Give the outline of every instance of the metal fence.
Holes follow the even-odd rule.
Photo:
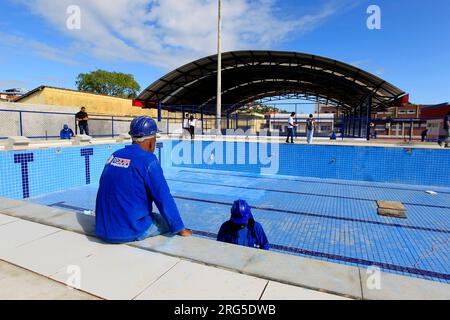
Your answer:
[[[330,137],[334,134],[340,139],[369,139],[415,141],[419,140],[428,141],[436,141],[446,133],[443,130],[443,118],[392,118],[388,119],[374,118],[370,119],[364,118],[338,118],[331,114],[324,114],[314,118],[316,122],[315,137]],[[255,135],[269,135],[275,132],[281,136],[286,136],[288,131],[288,121],[289,115],[275,115],[263,117],[231,115],[232,116],[220,118],[222,131],[222,134],[226,134],[228,130],[241,130],[236,134]],[[162,118],[160,125],[160,130],[166,134],[188,134],[186,130],[183,130],[185,123],[185,119],[172,117],[173,118]],[[195,128],[195,134],[200,135],[216,134],[215,128],[218,118],[205,116],[202,118],[198,118]],[[294,121],[296,125],[294,132],[296,137],[305,137],[307,134],[307,117],[295,117]]]
[[[424,140],[435,141],[445,134],[442,127],[443,119],[439,118],[430,119],[408,118],[393,118],[387,119],[376,118],[372,119],[362,118],[338,118],[333,114],[320,114],[315,118],[317,126],[315,132],[315,137],[331,137],[334,132],[338,139],[353,138],[360,138],[413,141],[422,139],[424,131],[428,130]],[[74,113],[0,109],[0,139],[4,139],[9,136],[24,136],[35,139],[50,139],[59,138],[60,131],[65,123],[77,134],[78,129]],[[222,134],[226,134],[228,130],[240,130],[235,134],[256,135],[270,135],[275,132],[281,136],[287,136],[289,114],[275,114],[264,116],[247,116],[237,113],[219,119],[208,115],[201,115],[196,118],[195,134],[200,135],[217,134],[215,130],[217,121],[221,121]],[[94,137],[115,137],[123,133],[128,133],[132,117],[128,117],[109,115],[96,115],[90,114],[89,127],[90,135]],[[185,129],[186,121],[180,113],[175,117],[164,117],[159,120],[159,129],[163,134],[176,135],[184,135],[188,134]],[[306,125],[307,117],[296,116],[294,120],[296,124],[295,137],[305,137],[307,129]]]
[[[76,115],[73,113],[36,111],[22,110],[10,110],[0,109],[0,139],[4,139],[10,136],[25,136],[34,139],[52,139],[60,137],[60,131],[66,123],[73,131],[76,135],[78,132],[78,128],[76,120]],[[94,137],[115,137],[121,134],[129,132],[129,127],[132,117],[125,117],[110,115],[90,115],[89,124],[90,135]]]

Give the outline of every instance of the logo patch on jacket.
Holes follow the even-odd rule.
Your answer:
[[[130,164],[131,164],[131,160],[130,159],[126,159],[115,157],[111,160],[110,164],[113,166],[123,168],[129,168]]]

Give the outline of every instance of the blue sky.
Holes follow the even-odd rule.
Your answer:
[[[76,75],[100,68],[133,74],[143,89],[155,80],[180,65],[215,52],[215,0],[26,0],[3,0],[0,5],[1,12],[7,12],[0,22],[0,57],[3,65],[0,71],[0,89],[19,87],[30,89],[42,85],[75,88]],[[450,0],[421,1],[391,0],[360,1],[335,0],[224,0],[224,50],[255,49],[269,49],[305,52],[324,56],[350,63],[379,76],[411,94],[411,101],[418,103],[437,103],[450,101]],[[366,25],[367,7],[373,3],[381,8],[382,30],[369,30]],[[67,7],[73,3],[81,8],[81,30],[70,30],[66,27]]]

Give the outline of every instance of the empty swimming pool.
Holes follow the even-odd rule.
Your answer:
[[[291,254],[364,267],[377,266],[386,271],[450,284],[450,186],[448,168],[450,152],[443,150],[424,150],[420,149],[289,145],[265,146],[261,144],[235,143],[227,146],[246,150],[243,161],[239,162],[237,152],[231,162],[225,159],[230,150],[221,142],[211,147],[212,142],[203,141],[197,150],[177,141],[164,141],[158,147],[157,153],[164,168],[166,177],[186,226],[194,230],[196,236],[214,239],[222,223],[229,218],[231,203],[238,198],[246,199],[253,208],[254,217],[264,226],[273,250]],[[124,145],[103,146],[40,150],[33,151],[33,160],[16,152],[16,172],[24,183],[22,159],[28,159],[26,170],[28,175],[27,190],[31,202],[75,211],[94,210],[100,172],[109,154]],[[70,161],[59,174],[66,182],[60,182],[58,189],[37,192],[36,179],[46,175],[46,171],[56,166],[58,162],[48,164],[54,158],[63,159],[65,154]],[[401,201],[407,209],[407,219],[383,217],[377,214],[376,200]],[[270,161],[253,163],[250,158],[255,151],[259,153],[263,146]],[[277,173],[262,174],[261,167],[271,167],[278,156]],[[201,163],[193,161],[199,151],[203,159]],[[25,196],[23,185],[16,198]],[[55,173],[48,173],[47,177],[51,182]],[[176,161],[177,156],[191,161]],[[433,161],[431,165],[424,164],[424,160]],[[38,164],[41,156],[45,164]],[[428,194],[431,189],[437,194]],[[3,157],[1,163],[7,160]]]

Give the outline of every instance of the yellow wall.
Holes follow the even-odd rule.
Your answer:
[[[79,107],[83,106],[86,107],[88,114],[104,114],[122,116],[136,116],[147,115],[153,117],[157,117],[157,109],[140,109],[142,108],[132,106],[132,100],[100,95],[68,90],[64,90],[53,88],[44,88],[44,89],[24,98],[20,101],[21,103],[40,104],[44,104],[58,106]]]
[[[247,124],[251,131],[256,132],[260,132],[261,129],[265,127],[266,121],[264,115],[257,113],[239,113],[238,116],[238,126],[241,127],[245,127],[247,126]],[[235,122],[234,118],[231,122],[231,126],[233,127],[235,126]]]
[[[45,96],[43,93],[43,91],[38,91],[32,95],[24,98],[20,100],[20,103],[41,104],[46,104],[45,101]]]

